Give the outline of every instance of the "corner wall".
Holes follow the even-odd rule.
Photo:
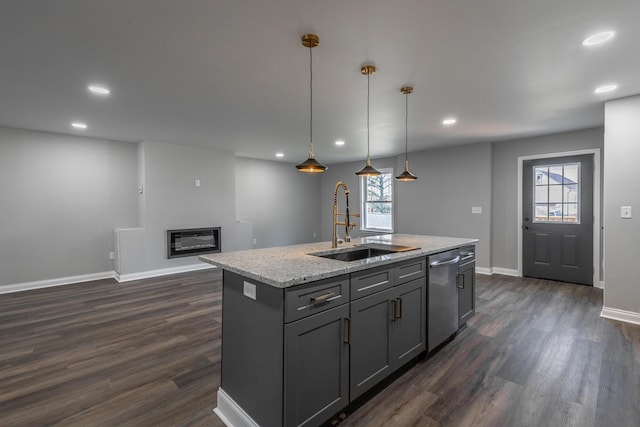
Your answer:
[[[221,226],[222,251],[234,250],[238,244],[235,217],[235,158],[232,152],[215,149],[161,142],[144,141],[140,144],[139,155],[143,156],[138,163],[139,175],[142,180],[137,184],[144,191],[139,195],[140,227],[120,230],[118,239],[120,243],[118,252],[120,269],[118,273],[121,279],[128,280],[158,271],[178,271],[182,268],[200,265],[197,256],[167,259],[166,231],[172,229],[193,228]],[[196,179],[201,185],[196,186]]]
[[[604,228],[606,232],[604,246],[605,254],[604,263],[605,283],[603,316],[640,324],[640,280],[634,269],[640,258],[640,247],[637,240],[640,235],[640,171],[638,160],[640,156],[640,95],[608,102],[605,105],[605,127],[604,156],[605,160],[604,175]],[[632,219],[621,219],[621,206],[632,206]]]
[[[290,163],[243,158],[236,158],[235,176],[236,182],[236,195],[235,199],[237,219],[242,222],[251,224],[253,237],[257,241],[253,248],[260,248],[320,241],[320,201],[318,195],[320,191],[320,177],[316,174],[302,174]]]

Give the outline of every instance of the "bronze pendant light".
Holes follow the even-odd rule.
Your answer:
[[[418,178],[409,171],[408,152],[408,95],[413,92],[413,86],[403,86],[400,91],[405,95],[405,167],[403,173],[394,178],[399,181],[410,182],[414,181]]]
[[[310,130],[310,149],[308,159],[295,167],[301,172],[310,173],[320,173],[325,171],[329,168],[316,160],[314,155],[312,134],[313,114],[313,89],[312,82],[313,78],[312,71],[312,48],[318,46],[319,42],[319,37],[314,34],[307,34],[301,37],[302,45],[309,48],[310,60],[310,124],[309,122]]]
[[[370,76],[375,73],[376,69],[375,65],[363,65],[361,68],[361,74],[366,75],[367,77],[367,154],[366,163],[364,167],[359,171],[354,174],[361,176],[379,176],[381,173],[372,166],[370,160],[370,142],[369,115],[369,103],[370,93],[369,84]]]

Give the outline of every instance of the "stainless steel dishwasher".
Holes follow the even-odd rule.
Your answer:
[[[458,296],[457,281],[459,257],[459,249],[453,250],[433,255],[428,257],[429,270],[428,275],[428,321],[427,325],[428,345],[429,352],[445,341],[458,330]]]

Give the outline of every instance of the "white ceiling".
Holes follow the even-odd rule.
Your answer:
[[[603,100],[640,93],[640,0],[313,0],[3,0],[0,5],[0,124],[5,126],[128,141],[163,141],[215,147],[234,151],[241,156],[275,160],[275,151],[285,152],[283,161],[298,163],[306,158],[309,136],[309,51],[300,44],[300,36],[310,31],[319,35],[321,44],[313,50],[314,94],[314,139],[317,159],[329,164],[366,157],[366,78],[358,71],[364,62],[373,62],[379,70],[371,79],[371,158],[404,152],[404,96],[398,91],[404,83],[416,86],[409,98],[409,150],[474,142],[501,140],[603,125]],[[587,49],[580,44],[585,36],[606,29],[616,30],[616,38],[604,45]],[[110,97],[101,99],[86,92],[86,85],[97,81],[113,89]],[[595,96],[594,87],[611,82],[619,84],[617,92]],[[455,127],[444,128],[440,121],[450,114],[459,119]],[[90,127],[83,131],[69,128],[72,120],[86,121]],[[334,140],[345,139],[345,147],[335,147]]]

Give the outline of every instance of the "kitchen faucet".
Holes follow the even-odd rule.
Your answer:
[[[337,248],[338,243],[342,242],[337,233],[336,227],[339,225],[345,225],[345,237],[344,241],[348,242],[352,241],[349,232],[357,225],[353,222],[350,222],[350,216],[356,217],[360,217],[360,213],[354,213],[350,215],[349,210],[349,190],[345,182],[339,181],[336,185],[334,191],[333,216],[333,227],[332,248]],[[339,213],[338,210],[338,200],[337,202],[338,191],[342,186],[346,200],[346,209],[344,213]],[[338,215],[342,215],[346,218],[342,223],[337,221]]]

